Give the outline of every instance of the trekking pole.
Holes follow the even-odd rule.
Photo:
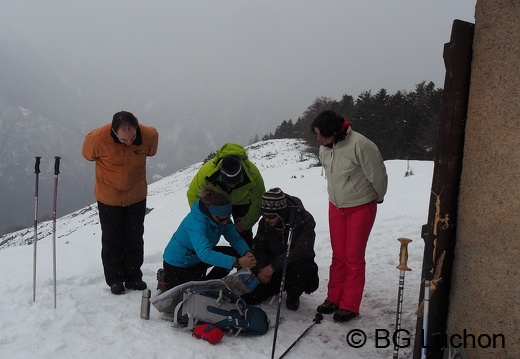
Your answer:
[[[431,234],[426,225],[423,225],[422,235],[425,245],[424,249],[423,268],[424,287],[423,300],[423,320],[422,327],[423,325],[421,345],[421,359],[426,359],[428,352],[428,321],[429,311],[430,289],[430,283],[433,278],[434,258],[433,260],[434,252],[434,241],[436,237],[436,231],[435,227]]]
[[[413,240],[405,238],[397,238],[400,243],[399,264],[396,268],[400,270],[398,297],[396,317],[394,345],[393,359],[398,359],[399,352],[400,338],[400,332],[402,312],[403,294],[404,288],[405,272],[412,270],[407,266],[408,256],[408,244]]]
[[[425,278],[424,285],[424,295],[423,318],[423,331],[422,336],[423,336],[421,352],[421,359],[426,359],[427,355],[428,332],[428,323],[429,307],[429,303],[430,289],[429,291],[430,281]]]
[[[300,339],[304,337],[312,327],[316,324],[320,324],[322,319],[323,319],[323,315],[320,313],[316,313],[315,317],[313,320],[313,324],[310,325],[296,340],[280,357],[279,359],[281,359],[297,344],[300,340]]]
[[[279,324],[281,306],[282,298],[285,282],[286,273],[288,264],[288,258],[290,253],[290,249],[292,240],[294,223],[295,222],[296,214],[299,210],[297,207],[291,214],[290,224],[287,245],[287,249],[283,267],[280,289],[278,297],[278,303],[275,324],[274,335],[273,339],[271,359],[274,359],[277,335]]]
[[[35,172],[36,176],[35,185],[35,190],[34,213],[34,228],[33,251],[33,302],[35,302],[36,292],[36,270],[37,248],[37,228],[38,206],[38,186],[39,182],[40,164],[41,157],[35,157],[36,161],[35,162]]]
[[[56,310],[57,304],[56,306],[57,298],[57,292],[56,269],[56,218],[57,196],[58,178],[60,161],[61,157],[55,155],[55,160],[54,173],[55,177],[54,186],[53,209],[53,271],[54,293],[54,307]]]

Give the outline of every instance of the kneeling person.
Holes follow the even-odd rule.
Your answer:
[[[230,218],[232,209],[229,197],[225,194],[218,192],[210,184],[201,190],[199,199],[191,207],[191,211],[185,218],[171,238],[163,253],[163,263],[164,269],[159,269],[157,276],[159,290],[164,291],[190,281],[200,281],[223,278],[234,268],[244,267],[251,268],[257,264],[255,258],[251,253],[251,249],[239,234]],[[217,246],[222,235],[231,246]],[[208,274],[207,271],[209,267],[213,267]]]
[[[260,206],[262,213],[262,218],[259,223],[257,233],[253,241],[253,252],[258,263],[253,270],[261,283],[252,292],[241,296],[249,304],[257,304],[270,297],[279,293],[282,279],[284,263],[287,258],[287,266],[284,289],[287,293],[286,306],[289,310],[298,310],[300,303],[300,297],[304,292],[309,294],[315,291],[319,286],[318,267],[314,261],[315,223],[314,219],[310,213],[306,211],[300,199],[286,194],[280,188],[273,188],[263,194]],[[293,229],[289,256],[287,257],[287,247],[291,226]]]

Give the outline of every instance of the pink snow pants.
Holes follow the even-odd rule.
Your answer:
[[[377,200],[363,205],[346,208],[338,208],[329,202],[329,227],[332,251],[332,261],[330,265],[327,300],[339,306],[339,308],[358,313],[365,284],[365,252],[368,239],[375,220],[377,209]]]

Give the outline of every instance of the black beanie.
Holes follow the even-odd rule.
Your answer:
[[[269,190],[262,195],[262,199],[260,205],[262,212],[267,213],[282,213],[287,208],[287,204],[285,195],[283,191],[279,188],[274,188]]]
[[[242,167],[240,161],[236,156],[231,155],[222,159],[220,166],[220,180],[227,184],[236,184],[242,181]]]

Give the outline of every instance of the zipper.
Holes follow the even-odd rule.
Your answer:
[[[333,177],[332,172],[334,157],[334,151],[335,143],[332,147],[331,152],[331,164],[330,168],[331,176],[331,182],[333,183],[332,190],[334,197],[334,202],[337,203],[338,203],[336,196],[336,194],[335,187],[333,181],[334,183],[334,175]]]

